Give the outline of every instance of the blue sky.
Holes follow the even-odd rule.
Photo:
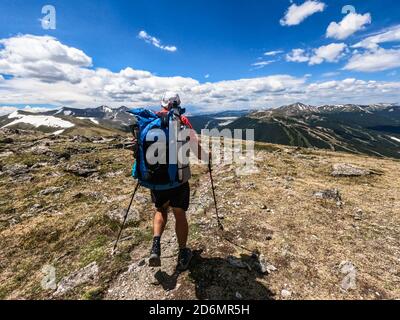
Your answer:
[[[400,63],[395,61],[400,55],[400,37],[396,33],[400,23],[400,3],[395,0],[371,0],[271,1],[250,0],[210,1],[164,1],[56,0],[46,3],[42,1],[2,0],[0,4],[0,72],[2,76],[0,106],[27,105],[58,106],[66,103],[81,107],[92,106],[102,102],[115,106],[127,104],[137,105],[155,103],[162,90],[173,89],[179,91],[188,98],[186,103],[214,109],[218,105],[228,108],[273,106],[300,99],[307,103],[337,103],[356,102],[365,103],[381,101],[399,102]],[[24,41],[26,36],[34,36],[38,46],[51,37],[61,47],[79,49],[92,63],[75,62],[69,55],[61,65],[58,56],[41,56],[42,52],[34,47],[30,53],[19,52],[21,43],[1,42],[2,40],[19,38]],[[56,30],[43,30],[41,9],[48,3],[56,8]],[[53,76],[44,78],[32,71],[31,65],[27,61],[41,62],[49,72],[74,74],[74,78]],[[353,47],[374,34],[383,34],[392,31],[392,41],[374,42],[374,47]],[[354,92],[360,91],[359,96],[343,95],[335,99],[332,80],[337,82],[334,89],[340,92],[343,87],[349,87],[348,79],[353,79]],[[354,19],[346,22],[358,24],[353,31],[346,23],[342,8],[350,4],[355,8]],[[124,78],[119,71],[129,68],[146,72],[145,79]],[[100,76],[108,78],[100,86],[97,73],[88,74],[87,69],[96,72],[99,68],[106,69],[110,74]],[[369,81],[377,81],[381,86],[367,97],[360,90],[367,91]],[[331,92],[317,95],[314,91],[324,83]],[[71,90],[76,96],[57,98],[57,89],[66,97]],[[33,89],[53,92],[34,95]],[[328,25],[336,23],[328,36]],[[301,16],[307,9],[310,14]],[[96,76],[96,87],[92,87]],[[249,83],[242,79],[253,79]],[[18,66],[16,60],[22,61]]]

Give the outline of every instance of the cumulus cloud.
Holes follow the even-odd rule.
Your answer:
[[[343,40],[347,38],[358,31],[364,29],[366,25],[371,23],[371,16],[369,12],[363,15],[355,13],[350,13],[344,17],[342,21],[338,23],[334,22],[331,22],[328,27],[326,33],[326,38],[334,38],[339,40]]]
[[[293,49],[291,52],[286,55],[286,60],[289,62],[308,62],[310,59],[309,55],[307,55],[306,51],[303,49]]]
[[[79,74],[76,73],[77,69],[83,67],[90,67],[92,64],[92,59],[81,50],[64,45],[54,38],[46,36],[22,35],[20,36],[0,40],[0,44],[4,47],[0,51],[0,73],[12,75],[15,77],[30,78],[36,78],[45,82],[64,81],[68,81],[72,83],[78,83],[80,80]]]
[[[344,69],[345,70],[357,71],[366,72],[372,72],[383,71],[395,68],[400,67],[400,50],[396,49],[387,49],[379,48],[372,51],[368,51],[361,53],[355,53],[348,62]]]
[[[332,62],[336,62],[341,58],[344,51],[347,47],[347,45],[343,43],[334,43],[324,46],[322,46],[314,50],[314,54],[310,59],[309,64],[311,65],[320,64],[324,62],[324,61],[334,63]]]
[[[48,111],[52,110],[51,108],[39,107],[33,107],[29,105],[26,106],[21,110],[33,113],[39,113]]]
[[[400,25],[396,25],[396,26],[390,28],[382,31],[372,36],[370,36],[358,43],[353,46],[355,48],[360,48],[375,49],[379,47],[379,44],[383,43],[392,42],[399,42],[400,40]]]
[[[143,30],[139,32],[138,37],[138,38],[143,40],[148,43],[151,44],[157,48],[159,48],[159,49],[171,52],[175,52],[177,51],[177,47],[175,46],[166,46],[161,44],[161,40],[148,34],[146,31]]]
[[[292,26],[297,25],[304,21],[308,17],[318,12],[323,12],[326,6],[323,2],[317,1],[309,0],[300,5],[292,4],[288,9],[284,17],[280,21],[281,26]]]
[[[310,65],[315,65],[320,64],[324,62],[332,62],[330,63],[337,62],[343,56],[344,52],[347,47],[347,45],[343,43],[333,43],[328,45],[319,47],[320,48],[313,49],[311,53],[307,52],[303,49],[293,49],[286,57],[287,62],[300,62],[298,63],[306,62]]]
[[[371,103],[385,101],[399,101],[400,83],[394,82],[349,80],[345,82],[338,81],[319,83],[309,83],[310,78],[306,76],[298,77],[282,74],[254,78],[202,83],[193,78],[176,76],[172,77],[161,77],[144,70],[137,70],[131,67],[125,68],[118,72],[113,72],[104,68],[95,69],[88,67],[90,59],[83,63],[81,58],[79,63],[70,61],[64,56],[62,64],[68,64],[78,81],[72,81],[68,78],[54,78],[49,73],[44,80],[35,73],[22,72],[26,67],[26,55],[18,54],[25,59],[13,62],[13,66],[6,74],[11,75],[0,82],[0,104],[9,106],[22,104],[37,105],[52,105],[57,106],[66,105],[76,107],[91,107],[105,104],[111,107],[118,107],[122,105],[143,107],[158,104],[163,93],[168,90],[180,92],[185,105],[191,105],[204,110],[214,110],[242,108],[259,108],[277,106],[295,101],[303,101],[310,104],[329,103]],[[311,62],[312,58],[315,63],[320,62],[316,57],[325,61],[336,61],[340,56],[340,46],[330,47],[308,51],[300,49],[290,56],[293,61]],[[46,53],[48,62],[60,63],[60,58],[54,54]],[[0,50],[0,62],[9,61],[4,54],[5,47]],[[60,43],[65,52],[79,52],[70,47]],[[41,41],[47,42],[48,37],[42,37]],[[57,39],[49,38],[57,43]],[[349,87],[354,92],[348,92]],[[81,57],[87,56],[82,52]]]

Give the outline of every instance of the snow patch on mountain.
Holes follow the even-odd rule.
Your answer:
[[[400,143],[400,139],[392,136],[390,136],[391,139],[395,141]]]
[[[10,114],[9,113],[8,119],[13,119],[22,117],[23,116],[19,114],[18,111],[16,111],[14,112]]]
[[[78,117],[78,119],[83,120],[88,120],[94,123],[95,124],[99,125],[99,121],[94,118],[90,117]]]
[[[10,119],[16,118],[17,119],[8,124],[2,127],[4,128],[12,126],[19,123],[24,123],[32,125],[37,128],[41,126],[56,128],[63,128],[65,129],[74,127],[75,125],[72,123],[53,116],[30,115],[22,115],[17,112],[9,116]]]
[[[104,113],[105,112],[112,113],[114,111],[112,109],[106,106],[102,106],[101,109]]]
[[[222,122],[219,122],[219,126],[226,126],[232,123],[239,118],[237,117],[218,117],[214,119]]]

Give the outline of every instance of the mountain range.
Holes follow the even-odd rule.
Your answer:
[[[253,111],[246,110],[228,111],[210,114],[200,114],[189,116],[195,130],[199,132],[203,129],[255,129],[255,141],[310,148],[317,148],[380,156],[400,158],[400,104],[384,104],[362,105],[350,104],[313,106],[300,103],[296,103],[277,108]],[[106,106],[101,106],[96,108],[81,109],[65,107],[60,109],[37,113],[18,111],[0,118],[0,127],[38,130],[43,132],[59,134],[110,135],[116,132],[122,134],[129,131],[129,126],[134,120],[133,116],[127,113],[128,107],[113,109]]]
[[[255,140],[258,141],[310,148],[311,147],[379,156],[384,156],[400,158],[400,106],[391,104],[357,105],[352,104],[342,105],[324,105],[319,107],[311,106],[300,103],[296,103],[275,109],[256,111],[239,118],[225,127],[232,129],[255,129]]]

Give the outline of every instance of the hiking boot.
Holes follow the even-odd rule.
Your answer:
[[[152,267],[160,267],[161,265],[161,245],[159,240],[154,239],[153,244],[150,255],[149,260],[149,266]]]
[[[191,250],[187,248],[183,248],[185,249],[180,249],[178,259],[178,264],[177,269],[180,271],[186,271],[188,268],[190,263],[193,256],[193,254]]]

